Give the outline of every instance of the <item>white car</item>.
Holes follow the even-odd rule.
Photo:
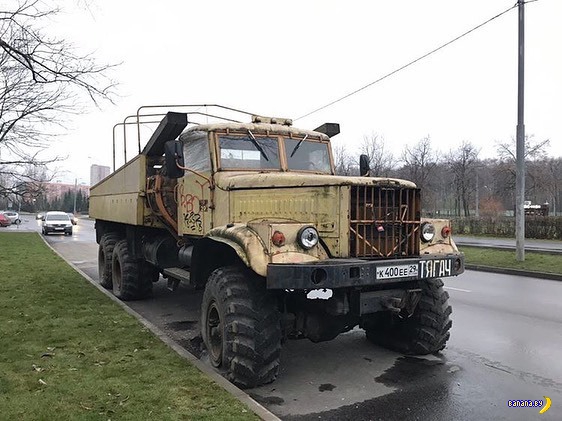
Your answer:
[[[14,211],[3,211],[0,213],[2,213],[10,220],[12,224],[20,224],[21,222],[19,215],[19,213]]]
[[[72,235],[73,229],[72,223],[68,214],[64,212],[54,211],[50,211],[45,213],[42,219],[42,232],[44,236],[52,232],[58,232],[63,233],[66,235]]]

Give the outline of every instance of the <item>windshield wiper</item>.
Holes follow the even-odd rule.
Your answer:
[[[266,161],[269,161],[269,159],[262,147],[260,146],[252,132],[249,130],[248,129],[248,133],[252,142],[258,151],[259,151]]]
[[[297,144],[294,148],[290,156],[292,158],[298,149],[304,141],[305,140],[307,139],[308,135],[307,133]]]

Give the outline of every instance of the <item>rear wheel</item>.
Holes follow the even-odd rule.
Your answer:
[[[246,268],[232,266],[216,269],[210,276],[205,288],[202,305],[202,335],[212,364],[225,372],[227,378],[240,387],[249,388],[274,381],[278,375],[281,344],[280,314],[277,308],[277,302],[274,295],[265,289],[265,281]]]
[[[112,258],[115,245],[121,238],[117,233],[109,233],[103,234],[100,241],[98,251],[98,264],[99,284],[105,288],[112,288]]]
[[[374,343],[405,354],[418,355],[424,355],[437,352],[445,348],[446,343],[450,336],[449,332],[452,325],[450,317],[452,309],[448,302],[449,295],[443,288],[443,282],[439,279],[431,279],[421,283],[422,293],[420,300],[411,317],[402,319],[388,312],[378,313],[367,317],[362,324],[366,332],[367,339]]]
[[[120,240],[114,247],[112,259],[112,282],[114,295],[124,301],[142,299],[150,295],[152,290],[152,282],[141,276],[141,266],[145,262],[133,259],[130,255],[127,240]]]

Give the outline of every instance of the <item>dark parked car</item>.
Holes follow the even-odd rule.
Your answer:
[[[10,219],[6,216],[4,214],[0,213],[0,227],[6,227],[11,225],[11,223]]]

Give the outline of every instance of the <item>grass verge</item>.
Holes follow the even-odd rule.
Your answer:
[[[459,246],[460,251],[464,252],[465,256],[465,263],[467,264],[487,266],[499,268],[505,268],[547,273],[562,274],[562,258],[558,255],[547,254],[527,251],[525,254],[525,261],[521,262],[517,261],[515,255],[515,250],[502,250],[464,246]]]
[[[0,404],[2,419],[33,420],[98,420],[102,419],[139,420],[147,419],[170,420],[244,420],[259,419],[242,404],[166,346],[135,319],[101,293],[48,248],[36,233],[0,233],[0,249],[2,253],[0,264]]]

